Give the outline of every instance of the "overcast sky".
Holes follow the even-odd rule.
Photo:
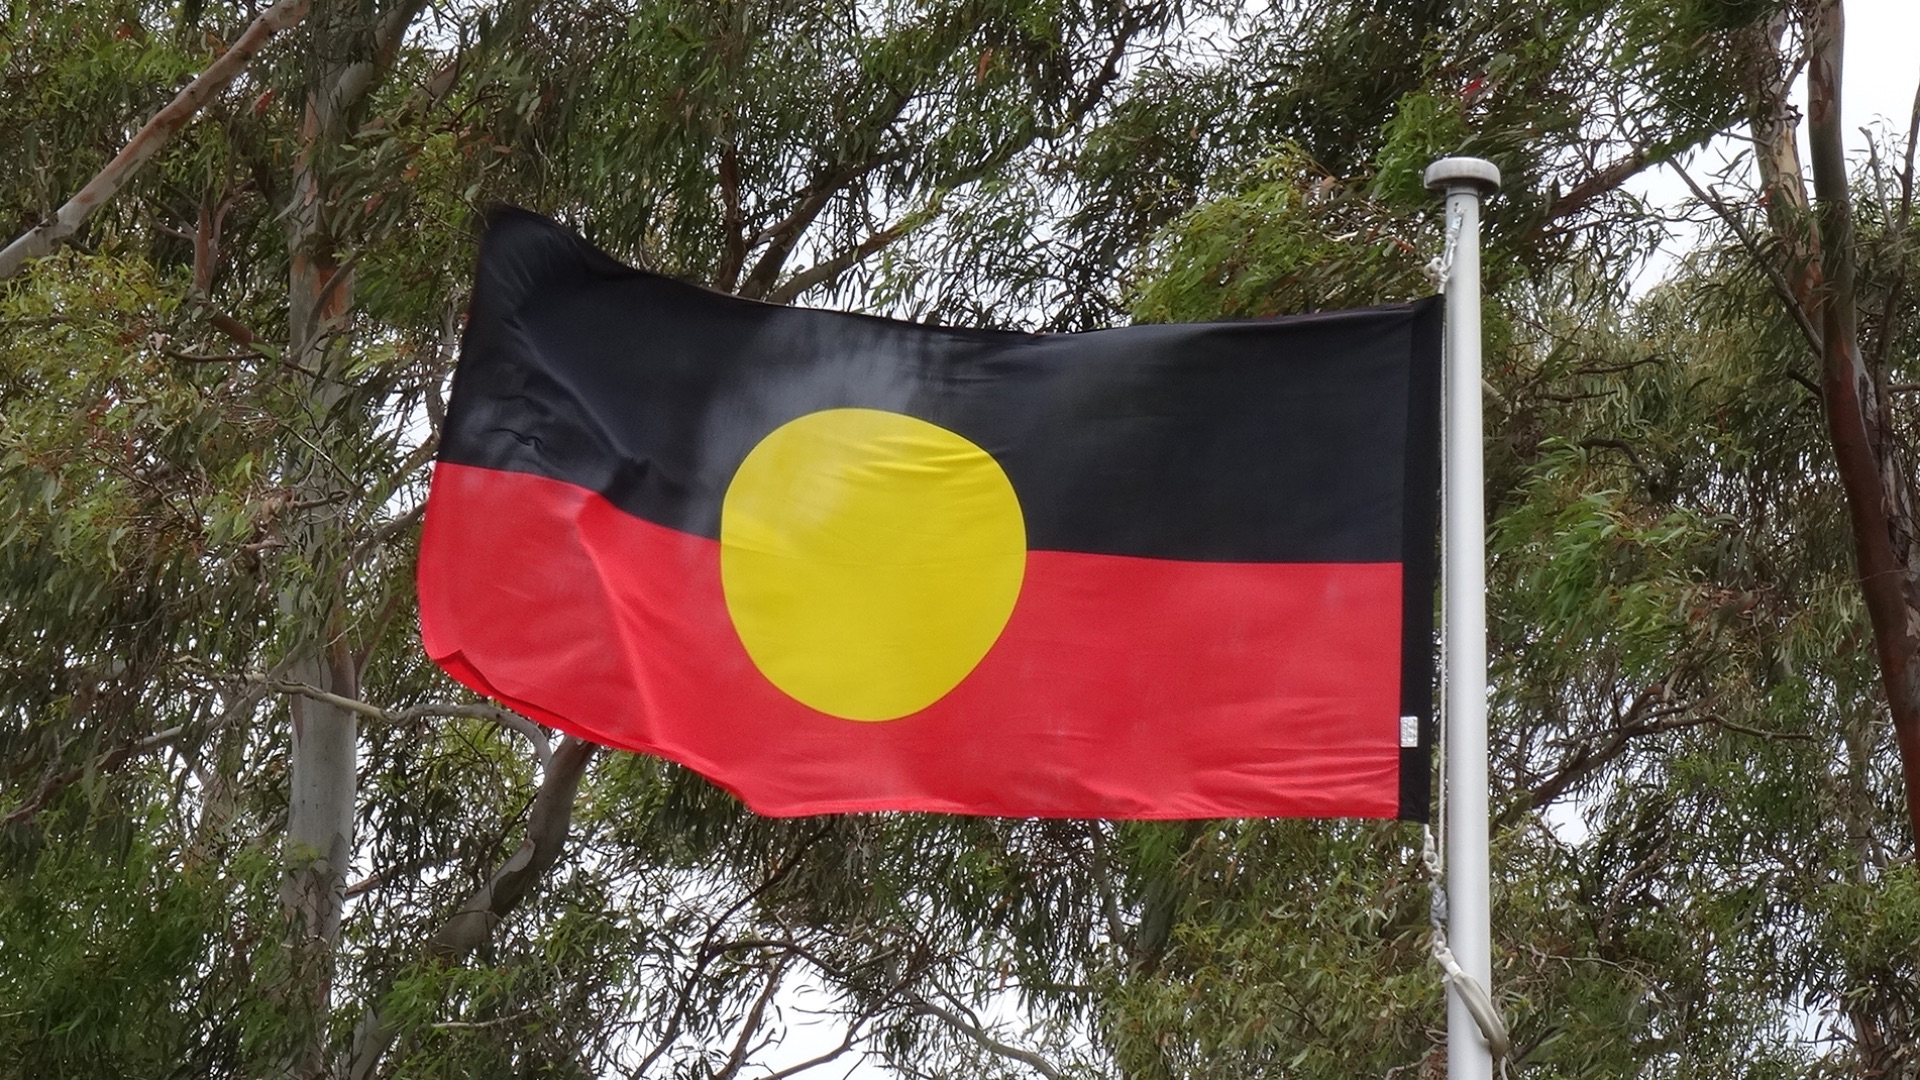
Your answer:
[[[1867,138],[1859,129],[1870,126],[1892,132],[1896,140],[1904,140],[1920,76],[1920,0],[1846,0],[1847,17],[1842,92],[1842,111],[1850,156],[1863,154]],[[1688,189],[1670,168],[1650,171],[1627,186],[1661,208],[1677,210],[1689,200]],[[1702,184],[1742,147],[1731,140],[1721,140],[1689,158],[1689,171]],[[1655,283],[1694,241],[1694,229],[1677,228],[1660,255],[1649,263],[1641,287]],[[1805,77],[1795,91],[1804,115]],[[1801,137],[1801,157],[1807,162],[1804,124]]]
[[[1903,129],[1910,118],[1920,66],[1920,4],[1914,0],[1848,0],[1843,91],[1843,114],[1852,130],[1879,118],[1887,118],[1896,129]]]

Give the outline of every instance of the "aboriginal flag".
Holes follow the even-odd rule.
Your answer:
[[[426,512],[418,575],[424,647],[457,680],[543,723],[615,747],[655,754],[692,767],[767,815],[896,809],[1015,816],[1107,817],[1330,816],[1426,818],[1428,805],[1440,310],[1435,302],[1276,319],[1048,335],[957,329],[748,302],[624,266],[543,217],[502,210],[488,230]]]

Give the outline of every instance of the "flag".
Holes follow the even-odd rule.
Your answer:
[[[890,809],[1059,817],[1351,816],[1426,819],[1428,799],[1440,309],[1434,302],[1287,318],[1048,335],[951,328],[749,302],[624,266],[552,222],[522,211],[499,211],[487,230],[425,516],[417,579],[425,650],[457,680],[538,721],[598,742],[680,761],[772,816]]]

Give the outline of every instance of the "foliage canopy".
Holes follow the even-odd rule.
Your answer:
[[[836,1063],[866,1055],[903,1076],[1440,1076],[1442,994],[1426,953],[1428,897],[1417,832],[1401,825],[1248,821],[1154,825],[868,816],[795,822],[760,820],[683,769],[571,746],[466,696],[423,660],[413,623],[413,546],[481,212],[497,199],[548,211],[625,258],[742,295],[970,324],[1068,330],[1117,322],[1253,316],[1414,298],[1445,233],[1418,176],[1441,153],[1489,156],[1508,178],[1489,215],[1488,429],[1495,742],[1497,988],[1525,1070],[1540,1077],[1917,1075],[1920,906],[1897,749],[1822,398],[1821,360],[1793,315],[1794,249],[1810,228],[1759,161],[1701,189],[1705,240],[1658,288],[1635,291],[1635,270],[1660,228],[1622,185],[1721,134],[1770,132],[1771,86],[1814,50],[1827,0],[1585,0],[1555,5],[1426,0],[1283,0],[1252,11],[1210,0],[493,0],[316,0],[59,251],[0,284],[0,1015],[1,1075],[767,1076],[808,999],[833,1013]],[[259,14],[230,0],[10,0],[0,12],[0,222],[18,234],[47,219]],[[1863,340],[1890,389],[1885,429],[1911,439],[1915,251],[1910,136],[1852,162]],[[317,774],[350,815],[344,866],[297,823]],[[293,749],[292,722],[346,724],[346,776]]]

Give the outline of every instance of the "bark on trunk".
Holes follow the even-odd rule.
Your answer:
[[[334,951],[342,918],[346,876],[350,868],[357,790],[357,715],[346,708],[312,698],[291,697],[290,811],[287,840],[288,868],[282,899],[291,923],[294,968],[290,1023],[298,1043],[290,1075],[301,1079],[325,1076]],[[306,371],[326,372],[328,326],[347,308],[349,282],[336,280],[323,218],[324,196],[319,159],[332,132],[311,102],[303,129],[303,152],[295,174],[287,228],[291,258],[288,356]],[[328,693],[358,699],[358,678],[346,649],[329,640],[340,623],[337,610],[291,610],[288,616],[311,627],[312,640],[290,666],[293,677]],[[289,464],[290,475],[300,478],[296,498],[303,504],[325,506],[333,501],[332,480],[321,462],[301,452]],[[302,525],[301,545],[321,567],[333,539],[324,517],[315,516]],[[316,378],[311,389],[316,414],[327,415],[333,394],[329,384]]]
[[[1916,566],[1911,485],[1885,421],[1886,378],[1869,366],[1859,344],[1856,254],[1841,119],[1841,91],[1844,21],[1841,0],[1820,0],[1808,23],[1809,150],[1813,175],[1822,285],[1816,297],[1822,340],[1822,386],[1828,429],[1851,520],[1858,577],[1871,623],[1879,667],[1900,754],[1909,821],[1910,854],[1920,837],[1920,588],[1920,566]]]
[[[281,898],[291,920],[293,975],[289,1005],[292,1030],[298,1042],[290,1074],[302,1078],[325,1076],[334,946],[340,929],[345,895],[345,882],[353,850],[357,769],[357,716],[346,709],[306,697],[289,697],[292,720],[291,792],[288,837],[289,867]],[[357,697],[354,673],[336,652],[336,657],[306,656],[292,666],[293,677],[343,696]]]
[[[1911,487],[1886,421],[1887,374],[1870,366],[1859,344],[1856,252],[1841,122],[1844,22],[1841,0],[1821,0],[1808,24],[1809,143],[1820,244],[1822,379],[1827,424],[1850,515],[1859,580],[1873,631],[1877,659],[1900,754],[1911,841],[1920,842],[1920,654],[1920,567],[1916,567]],[[1903,1075],[1903,1062],[1913,1050],[1909,1021],[1898,994],[1887,992],[1884,972],[1855,972],[1859,991],[1847,1009],[1855,1035],[1857,1075],[1876,1080]]]
[[[311,37],[300,142],[285,221],[290,262],[287,354],[299,370],[314,373],[308,390],[312,416],[331,417],[342,402],[341,370],[347,350],[336,347],[352,305],[353,280],[338,262],[338,241],[330,216],[334,160],[348,136],[351,111],[392,62],[402,37],[425,0],[402,0],[382,11],[361,0],[317,0],[310,19]],[[290,811],[283,902],[291,924],[293,969],[290,981],[289,1027],[297,1040],[287,1073],[300,1080],[327,1076],[332,982],[353,842],[357,787],[357,712],[313,697],[291,698]],[[287,615],[308,632],[306,643],[290,662],[292,678],[340,698],[359,699],[359,671],[343,631],[347,619],[331,581],[310,590],[317,599]],[[328,507],[357,495],[318,448],[297,450],[287,465],[299,504],[320,508],[297,528],[300,546],[317,572],[328,576],[347,552]]]

